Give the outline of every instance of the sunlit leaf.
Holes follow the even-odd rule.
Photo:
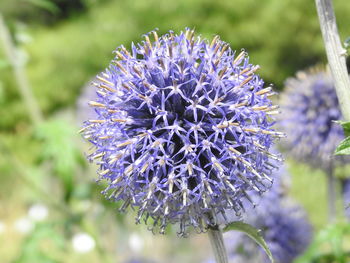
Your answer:
[[[340,143],[336,149],[334,153],[336,155],[350,155],[350,137],[348,137],[341,142]]]

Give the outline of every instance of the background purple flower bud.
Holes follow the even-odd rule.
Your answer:
[[[303,209],[293,203],[286,196],[286,192],[287,188],[285,183],[289,181],[289,176],[284,168],[273,175],[276,179],[272,187],[268,193],[262,197],[259,206],[254,209],[248,211],[243,218],[244,222],[248,223],[262,231],[261,233],[271,251],[276,263],[291,263],[297,257],[303,253],[307,248],[311,241],[312,235],[312,228],[305,215]],[[242,233],[234,231],[230,231],[224,234],[225,243],[228,251],[229,258],[229,262],[236,263],[253,263],[257,262],[261,263],[270,261],[265,252],[250,238]]]
[[[115,51],[116,56],[107,70],[97,77],[97,97],[89,103],[96,110],[96,118],[86,121],[82,130],[84,137],[92,143],[94,147],[88,159],[95,160],[100,166],[99,171],[100,179],[108,180],[108,186],[104,193],[109,199],[122,202],[121,211],[131,206],[137,210],[137,223],[144,216],[146,223],[148,218],[152,218],[152,227],[159,227],[162,233],[168,223],[180,223],[180,234],[185,233],[188,226],[192,226],[202,232],[208,224],[215,224],[217,214],[223,214],[226,209],[233,209],[238,215],[243,208],[242,200],[249,198],[249,191],[261,193],[267,190],[271,184],[270,173],[274,167],[272,160],[280,158],[268,150],[277,136],[282,138],[283,134],[272,129],[273,122],[271,117],[277,110],[268,97],[273,94],[271,87],[264,87],[264,81],[255,73],[259,67],[249,63],[247,53],[243,51],[238,54],[216,36],[210,43],[199,36],[195,37],[193,30],[188,29],[177,35],[172,32],[159,37],[155,31],[145,36],[145,41],[132,45],[130,52],[122,46]]]
[[[331,162],[333,153],[336,147],[344,137],[342,127],[338,124],[334,123],[335,120],[341,120],[342,117],[331,74],[327,71],[323,71],[318,69],[313,69],[306,72],[299,72],[296,77],[287,79],[285,92],[281,95],[281,105],[284,118],[281,123],[283,128],[287,135],[287,147],[293,156],[299,160],[306,161],[318,167],[328,168]],[[338,161],[343,158],[337,158]]]
[[[290,263],[305,251],[311,240],[311,227],[309,223],[305,218],[304,212],[298,206],[289,206],[277,205],[274,203],[270,203],[270,207],[274,209],[263,209],[258,208],[259,211],[253,219],[247,220],[254,226],[262,230],[262,234],[274,258],[276,263]],[[270,262],[264,251],[252,240],[242,233],[230,232],[225,237],[229,251],[231,249],[232,262]]]
[[[341,180],[342,190],[343,199],[345,210],[344,208],[344,213],[346,217],[350,220],[350,210],[349,206],[350,202],[350,179],[348,178]]]

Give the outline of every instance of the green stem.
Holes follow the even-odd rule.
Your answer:
[[[316,5],[321,29],[325,46],[328,61],[331,72],[334,80],[336,91],[343,116],[346,121],[350,121],[350,81],[346,65],[346,50],[342,46],[337,28],[336,19],[333,7],[332,0],[315,0]]]
[[[1,41],[7,58],[13,69],[15,77],[19,90],[21,96],[24,101],[31,119],[34,124],[38,124],[43,121],[43,116],[41,111],[29,85],[23,64],[20,61],[17,55],[16,49],[11,38],[8,28],[7,28],[0,12],[0,41]]]
[[[337,197],[336,184],[336,179],[334,175],[334,171],[332,163],[328,168],[326,172],[327,172],[327,176],[328,182],[327,186],[328,188],[328,212],[329,222],[333,224],[337,217],[336,204]]]
[[[222,232],[217,225],[215,226],[210,226],[208,229],[208,234],[210,241],[214,254],[216,262],[217,263],[228,263],[227,253],[226,250],[223,238]]]

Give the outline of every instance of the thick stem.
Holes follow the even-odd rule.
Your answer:
[[[215,226],[210,226],[208,229],[208,234],[210,241],[214,254],[216,262],[217,263],[228,263],[227,253],[226,250],[223,238],[222,232],[217,225]]]
[[[342,46],[337,28],[336,19],[333,7],[332,0],[315,0],[316,5],[325,47],[330,68],[335,84],[336,91],[343,116],[346,121],[350,121],[350,82],[347,70],[346,63],[346,50]]]
[[[328,185],[327,183],[328,189],[328,213],[329,222],[332,223],[336,220],[337,216],[336,205],[337,198],[336,183],[336,178],[334,177],[334,173],[333,166],[332,164],[328,166],[327,173]]]
[[[42,113],[35,98],[29,85],[23,64],[18,60],[17,53],[9,32],[2,17],[0,12],[0,42],[2,42],[6,56],[13,69],[15,77],[21,96],[25,103],[29,114],[31,119],[34,124],[39,124],[43,119]]]

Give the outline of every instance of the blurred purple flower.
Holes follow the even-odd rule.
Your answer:
[[[350,219],[350,210],[349,206],[350,202],[350,178],[347,178],[342,180],[342,188],[343,200],[345,208],[344,212],[346,217],[349,219]]]
[[[311,242],[312,234],[312,228],[306,217],[302,208],[292,203],[286,196],[286,189],[285,181],[289,179],[289,175],[285,173],[285,169],[282,169],[272,176],[276,179],[270,191],[262,197],[259,206],[254,209],[247,212],[243,217],[243,221],[250,224],[260,230],[262,235],[271,251],[276,263],[291,263],[297,257],[303,253]],[[236,263],[257,263],[270,262],[265,252],[253,240],[242,233],[234,231],[230,231],[224,234],[225,243],[228,251],[229,258],[229,262]]]
[[[133,258],[129,260],[124,263],[155,263],[154,261],[146,260],[148,259],[138,258]]]
[[[287,79],[285,92],[281,95],[281,105],[283,113],[283,119],[281,122],[282,127],[287,135],[287,147],[295,158],[323,168],[329,168],[334,150],[338,144],[344,137],[342,127],[338,124],[334,123],[335,120],[341,120],[342,117],[332,78],[329,72],[316,69],[311,69],[310,71],[297,73],[296,78],[291,78]]]
[[[195,37],[193,30],[187,29],[178,35],[171,32],[159,37],[155,31],[145,36],[145,41],[139,44],[132,44],[131,53],[122,46],[115,51],[116,56],[109,68],[97,78],[97,98],[89,103],[96,111],[95,119],[86,121],[82,130],[84,137],[94,145],[94,150],[89,156],[89,160],[98,160],[100,178],[108,181],[109,185],[104,192],[109,199],[116,201],[123,200],[122,211],[130,206],[138,209],[137,222],[145,215],[145,223],[151,216],[153,228],[159,226],[162,233],[168,223],[180,223],[180,233],[184,234],[189,225],[202,232],[208,224],[216,224],[217,214],[224,214],[226,209],[233,209],[238,215],[242,209],[242,200],[248,198],[249,190],[261,193],[267,190],[272,182],[269,176],[273,167],[271,161],[280,157],[268,151],[275,138],[284,135],[272,129],[271,115],[276,114],[276,108],[268,97],[273,94],[271,87],[263,88],[264,81],[255,73],[259,68],[250,64],[246,52],[236,53],[217,36],[209,43],[199,37]],[[154,42],[149,39],[153,34]]]
[[[259,207],[257,214],[249,216],[247,221],[257,228],[261,230],[267,244],[271,251],[276,263],[291,263],[297,257],[303,253],[309,244],[311,240],[312,233],[310,224],[305,218],[303,211],[297,206],[276,205],[276,203],[270,203],[268,207],[266,206]],[[232,256],[232,262],[269,262],[269,260],[265,253],[255,242],[242,233],[230,232],[225,236]],[[267,209],[272,207],[274,209]]]
[[[86,120],[94,118],[96,114],[93,108],[88,105],[87,101],[93,100],[96,96],[96,90],[94,86],[93,87],[92,82],[91,80],[83,86],[82,89],[81,93],[76,103],[76,120],[80,123],[85,121]],[[93,81],[95,81],[95,78],[93,78]]]

